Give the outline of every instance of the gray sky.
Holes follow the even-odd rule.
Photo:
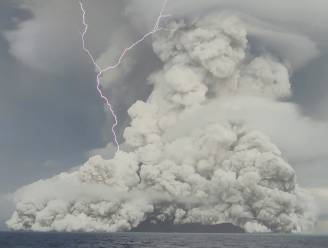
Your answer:
[[[104,147],[112,139],[110,129],[112,121],[96,92],[94,68],[82,50],[80,40],[80,13],[77,1],[50,1],[33,0],[29,8],[23,8],[18,0],[1,0],[0,7],[0,227],[4,229],[4,220],[10,216],[12,205],[6,200],[7,195],[24,185],[39,179],[45,178],[78,165],[87,158],[90,151]],[[248,5],[235,7],[240,11],[245,10],[249,14],[272,21],[275,25],[281,25],[287,29],[292,29],[314,41],[318,47],[319,53],[316,57],[296,69],[292,77],[293,87],[293,96],[291,101],[297,103],[304,114],[325,123],[328,118],[328,49],[327,44],[328,34],[323,26],[323,11],[328,9],[324,1],[304,1],[302,3],[291,1],[274,1],[276,6],[271,13],[264,7],[256,7],[255,1],[247,1]],[[118,50],[141,32],[148,28],[148,19],[153,18],[153,8],[158,7],[158,0],[149,6],[149,14],[141,22],[129,22],[138,16],[138,10],[127,19],[125,8],[126,1],[114,0],[87,1],[90,30],[88,34],[88,45],[97,56],[111,48]],[[136,63],[132,70],[120,75],[121,71],[115,72],[116,77],[106,91],[111,100],[119,118],[120,124],[119,131],[127,124],[126,109],[138,99],[145,99],[152,88],[146,82],[147,76],[161,64],[154,54],[148,41],[131,54],[132,63]],[[316,194],[320,196],[321,220],[328,220],[328,179],[328,156],[299,161],[290,161],[296,170],[300,184],[304,187],[315,189]],[[170,10],[177,15],[184,15],[177,0]],[[196,5],[194,1],[190,1],[191,12],[195,12]],[[238,1],[232,1],[228,8],[234,8]],[[206,0],[205,7],[217,2]],[[271,17],[275,12],[280,13],[281,18]],[[326,221],[321,229],[328,228]],[[141,6],[148,0],[141,0]]]

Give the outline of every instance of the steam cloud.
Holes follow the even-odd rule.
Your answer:
[[[240,19],[235,16],[221,13],[208,15],[194,22],[173,21],[153,38],[153,49],[163,63],[163,68],[150,76],[149,80],[153,87],[153,91],[146,102],[138,101],[129,110],[131,122],[124,132],[124,151],[117,152],[113,159],[106,160],[99,156],[92,157],[76,171],[61,174],[50,179],[39,181],[20,189],[16,194],[16,210],[7,224],[13,230],[57,231],[124,231],[132,229],[145,220],[178,224],[186,223],[215,224],[228,222],[243,228],[248,232],[296,232],[311,229],[315,220],[311,198],[297,185],[295,171],[284,159],[280,150],[262,133],[254,128],[242,113],[262,104],[273,106],[281,104],[280,100],[291,95],[288,67],[269,54],[254,55],[250,53],[246,27]]]

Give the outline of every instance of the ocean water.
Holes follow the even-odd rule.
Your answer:
[[[328,236],[294,235],[269,235],[229,234],[192,234],[170,233],[125,233],[103,234],[56,233],[26,233],[2,232],[0,235],[0,248],[131,248],[160,248],[179,247],[202,248],[213,247],[222,248],[328,248]]]

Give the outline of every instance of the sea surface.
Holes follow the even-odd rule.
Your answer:
[[[103,234],[56,233],[28,233],[0,232],[0,248],[92,248],[128,248],[132,247],[141,248],[147,247],[152,248],[186,247],[195,248],[205,248],[209,247],[228,248],[328,248],[328,236],[296,235],[280,235],[276,234],[272,235],[264,234],[265,235],[235,234],[192,234],[170,233],[125,233]]]

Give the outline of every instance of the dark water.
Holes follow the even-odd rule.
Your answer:
[[[216,247],[221,248],[328,248],[328,236],[284,235],[260,235],[238,234],[179,234],[169,233],[165,234],[161,233],[127,233],[105,234],[72,234],[50,233],[18,233],[2,232],[0,235],[0,248],[28,248],[32,247],[39,248],[128,248],[132,247],[141,248],[147,247],[152,248],[183,247],[198,248]]]

